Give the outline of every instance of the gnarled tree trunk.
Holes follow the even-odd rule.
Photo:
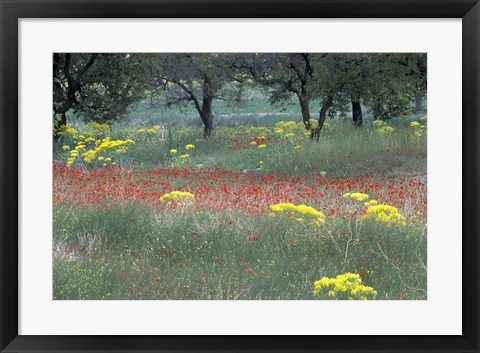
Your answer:
[[[319,141],[320,133],[321,131],[325,122],[328,110],[329,110],[333,103],[333,95],[329,95],[323,100],[319,115],[318,125],[314,130],[311,135],[312,139],[315,138]]]
[[[356,127],[361,127],[363,122],[362,111],[360,101],[357,99],[352,98],[351,102],[352,104],[352,114],[353,122]]]
[[[415,98],[415,105],[416,109],[415,109],[417,114],[421,113],[423,110],[423,99],[422,95],[416,95]]]
[[[54,124],[54,139],[60,138],[57,132],[63,126],[67,125],[66,112],[71,109],[74,105],[78,104],[76,95],[81,88],[82,84],[81,82],[84,75],[94,63],[98,55],[94,53],[90,55],[89,61],[84,66],[79,68],[75,76],[72,72],[72,54],[68,53],[62,54],[58,53],[54,53],[53,58],[53,102]],[[62,87],[60,73],[62,69],[65,77],[67,86],[66,89]],[[61,119],[57,119],[59,115]]]
[[[210,103],[210,108],[206,109],[206,105],[204,104],[202,109],[201,118],[204,125],[204,137],[208,138],[211,134],[213,127],[213,115],[211,111],[211,105]]]
[[[210,137],[213,127],[213,120],[212,105],[214,93],[212,82],[210,78],[205,78],[203,84],[203,91],[202,108],[200,113],[202,121],[204,125],[204,137]]]
[[[309,103],[309,99],[301,95],[298,95],[301,111],[302,116],[302,120],[305,126],[306,130],[311,130],[310,116]]]

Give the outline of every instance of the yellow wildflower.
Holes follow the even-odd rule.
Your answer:
[[[297,219],[300,218],[310,221],[310,222],[318,225],[325,222],[325,218],[323,213],[317,210],[312,207],[304,205],[295,205],[291,203],[278,203],[280,204],[271,205],[270,208],[272,210],[273,216],[271,213],[269,216],[273,217],[277,214],[283,214]]]
[[[364,219],[373,220],[393,225],[400,225],[404,226],[406,224],[404,216],[398,212],[397,208],[393,206],[389,205],[380,204],[378,205],[373,205],[369,207],[365,216],[363,216]]]
[[[365,202],[364,205],[365,206],[369,207],[377,204],[377,201],[372,199],[372,200]]]
[[[342,196],[345,198],[349,198],[352,199],[356,201],[362,201],[366,199],[368,199],[369,195],[368,194],[360,193],[346,193]]]
[[[189,192],[179,191],[173,191],[164,195],[158,199],[162,202],[168,202],[175,201],[179,202],[186,201],[194,199],[194,195],[193,194]]]
[[[91,163],[95,160],[96,156],[96,154],[95,150],[90,150],[82,154],[82,157],[84,157],[84,161],[87,163]]]
[[[322,299],[336,299],[343,300],[347,299],[350,300],[357,299],[364,300],[376,298],[377,292],[371,287],[363,285],[359,274],[351,273],[346,273],[344,274],[338,275],[334,278],[323,277],[322,279],[314,282],[314,288],[313,295]]]

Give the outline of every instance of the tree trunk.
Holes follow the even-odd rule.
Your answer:
[[[306,130],[310,130],[311,129],[310,118],[309,103],[309,99],[300,95],[298,95],[298,97],[300,105],[302,117],[303,122]]]
[[[63,126],[67,124],[65,111],[63,107],[64,103],[64,95],[62,87],[60,83],[60,76],[61,54],[55,53],[53,55],[53,116],[54,138],[55,140],[59,138],[57,131]],[[60,116],[60,119],[57,118]]]
[[[415,96],[415,105],[416,109],[415,109],[417,114],[421,113],[423,110],[423,98],[421,94]]]
[[[213,115],[211,111],[211,104],[210,106],[210,110],[206,110],[206,106],[204,104],[201,116],[202,121],[204,125],[204,137],[207,138],[210,136],[213,128]]]
[[[352,114],[353,122],[356,127],[361,127],[363,122],[361,105],[359,100],[356,100],[352,98],[351,102],[352,104]]]
[[[323,100],[319,115],[318,125],[314,130],[311,135],[312,139],[315,138],[319,141],[320,133],[321,131],[325,122],[328,110],[329,110],[333,103],[333,96],[329,95]]]
[[[213,90],[212,82],[209,78],[205,78],[203,85],[203,94],[202,105],[201,118],[204,125],[204,137],[208,138],[211,134],[213,127],[213,120],[212,105],[214,93]]]

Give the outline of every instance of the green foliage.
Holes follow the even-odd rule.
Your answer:
[[[53,105],[55,123],[56,127],[59,121],[58,117],[71,110],[79,116],[88,121],[104,122],[121,117],[126,111],[129,105],[145,97],[145,79],[140,75],[138,63],[130,54],[108,54],[54,53],[54,73],[53,80],[54,84]]]
[[[269,217],[241,218],[227,212],[217,213],[192,212],[187,210],[159,214],[133,205],[107,210],[98,209],[56,210],[54,221],[55,232],[54,243],[54,299],[312,299],[312,282],[324,276],[333,276],[347,271],[361,273],[365,284],[373,287],[379,293],[377,299],[399,299],[398,292],[402,293],[402,299],[425,299],[426,272],[424,266],[426,262],[426,228],[420,224],[393,228],[375,224],[354,228],[352,235],[345,236],[329,234],[342,234],[351,227],[350,221],[330,218],[328,224],[319,228],[295,222],[288,226]]]

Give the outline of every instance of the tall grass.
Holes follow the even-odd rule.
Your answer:
[[[376,289],[380,299],[426,299],[426,228],[413,224],[403,227],[396,227],[346,220],[329,221],[327,225],[317,226],[266,217],[238,217],[234,210],[219,213],[201,212],[186,208],[175,211],[147,210],[133,204],[127,207],[90,210],[57,210],[54,219],[55,234],[54,273],[54,299],[312,299],[312,282],[321,278],[347,272],[361,273],[364,283]]]
[[[367,114],[363,128],[354,128],[351,121],[339,118],[329,120],[318,141],[309,140],[300,123],[279,133],[275,124],[281,121],[300,120],[294,102],[272,109],[264,99],[235,105],[220,103],[216,105],[216,128],[210,139],[203,139],[199,119],[192,107],[186,106],[181,110],[149,109],[142,103],[132,108],[126,119],[113,123],[108,134],[112,140],[133,139],[126,152],[108,151],[115,165],[96,160],[89,164],[81,156],[84,151],[95,148],[95,141],[87,143],[70,169],[76,180],[94,171],[105,171],[100,180],[91,180],[92,187],[63,200],[58,194],[54,205],[53,292],[54,299],[298,299],[313,299],[313,282],[325,276],[332,277],[347,272],[359,273],[364,283],[378,291],[377,299],[427,299],[427,230],[424,218],[426,204],[417,200],[418,192],[411,191],[420,183],[426,183],[427,159],[426,136],[404,119],[389,121],[391,130],[387,132],[374,125]],[[147,187],[149,181],[148,171],[165,169],[191,176],[158,180],[172,190],[206,187],[206,193],[228,195],[236,187],[226,188],[227,184],[245,185],[241,175],[256,176],[250,180],[259,188],[268,187],[268,175],[273,175],[281,181],[287,176],[281,192],[269,187],[265,200],[277,197],[292,203],[305,203],[326,213],[326,224],[317,225],[289,218],[270,218],[267,212],[252,212],[259,202],[247,209],[230,203],[231,199],[224,196],[220,207],[212,208],[208,204],[168,206],[152,200],[156,185]],[[393,205],[402,198],[400,212],[407,218],[406,226],[371,221],[362,217],[366,210],[362,203],[353,203],[341,196],[346,191],[362,192],[341,179],[355,175],[376,177],[375,193]],[[127,199],[93,206],[84,200],[98,196],[121,182],[124,187],[142,191],[147,195],[147,201]],[[80,137],[66,136],[54,143],[54,161],[65,164]],[[66,193],[77,186],[68,173],[60,173],[54,183]],[[194,170],[218,171],[218,177],[196,184]],[[80,133],[93,130],[90,124],[70,116],[71,125]],[[129,179],[129,171],[145,171],[145,179]],[[125,179],[119,180],[108,172],[118,168],[126,173]],[[300,195],[313,189],[317,198],[305,201]],[[398,190],[392,193],[388,178],[398,183]],[[252,202],[253,195],[241,194],[244,203]],[[163,127],[152,133],[144,132],[155,125]],[[239,172],[226,178],[224,171]],[[186,144],[194,144],[195,148],[187,150]],[[100,135],[92,139],[98,141],[106,136]],[[301,178],[302,185],[294,185]]]

